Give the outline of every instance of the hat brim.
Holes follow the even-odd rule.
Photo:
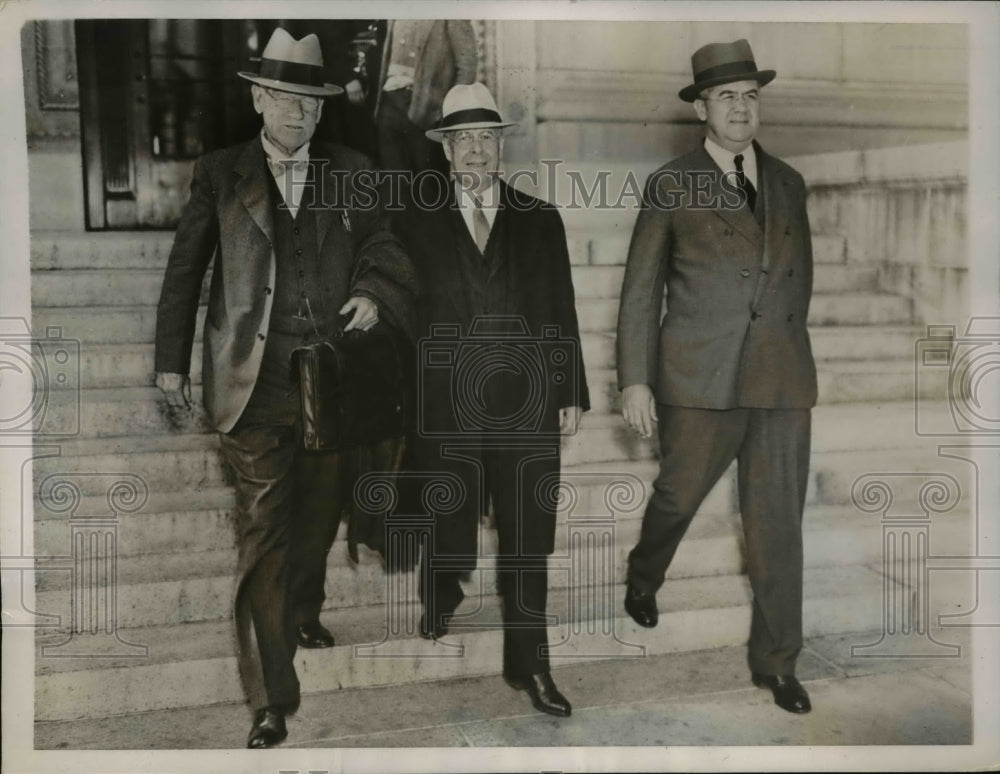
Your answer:
[[[237,73],[239,77],[261,86],[279,91],[305,96],[326,97],[334,96],[343,93],[344,89],[332,83],[327,83],[322,86],[315,86],[290,82],[262,77],[252,72],[241,71]]]
[[[495,122],[485,121],[483,122],[472,122],[456,124],[448,127],[430,129],[425,132],[426,137],[432,141],[441,142],[446,134],[457,131],[469,129],[484,129],[491,128],[505,130],[511,127],[519,125],[515,122]]]
[[[762,88],[776,78],[776,70],[759,70],[747,73],[740,73],[706,79],[692,84],[679,91],[679,97],[686,102],[694,102],[703,90],[715,86],[747,80],[756,80]]]

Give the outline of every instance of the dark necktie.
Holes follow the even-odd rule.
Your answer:
[[[487,245],[491,229],[488,221],[482,208],[483,203],[480,197],[475,194],[472,194],[475,204],[473,211],[474,238],[477,246],[480,252],[484,254]]]
[[[756,193],[754,186],[747,178],[744,171],[743,162],[744,158],[743,154],[737,154],[734,158],[737,174],[737,181],[741,190],[745,192],[748,205],[751,211],[755,211]]]

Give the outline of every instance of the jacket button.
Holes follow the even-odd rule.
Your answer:
[[[751,320],[755,320],[759,318],[760,314],[756,311],[753,311],[751,315]]]
[[[788,323],[792,321],[794,316],[793,314],[789,314],[786,319],[787,319]]]
[[[268,287],[265,287],[264,291],[265,293],[265,295],[270,295],[272,292],[272,288]]]
[[[262,333],[258,333],[257,336],[258,339],[262,341],[265,340],[265,335]]]
[[[727,229],[724,230],[724,235],[727,236],[732,236],[733,232],[732,230],[727,228]]]
[[[787,276],[791,277],[794,275],[794,271],[795,270],[791,269],[787,271]]]
[[[303,254],[303,250],[301,249],[297,249],[295,252],[296,255],[300,256]]]
[[[742,269],[740,273],[742,277],[747,278],[751,275],[748,269]]]

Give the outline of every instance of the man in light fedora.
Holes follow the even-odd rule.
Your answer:
[[[618,319],[618,376],[625,422],[646,437],[657,425],[661,465],[642,523],[639,541],[629,555],[625,609],[640,626],[654,627],[659,619],[655,597],[680,541],[701,502],[735,458],[738,462],[738,491],[746,544],[746,560],[753,596],[748,658],[753,684],[770,688],[779,707],[796,714],[810,711],[809,696],[795,677],[795,665],[802,643],[802,521],[810,455],[810,410],[817,398],[816,374],[806,323],[812,284],[811,246],[804,181],[793,168],[765,152],[754,139],[759,126],[761,88],[775,78],[775,71],[758,69],[747,40],[702,46],[692,57],[694,82],[679,92],[706,125],[706,136],[696,149],[666,164],[650,177],[630,245]],[[666,289],[666,315],[660,315]]]
[[[419,368],[420,422],[410,446],[417,469],[458,481],[456,506],[434,514],[433,540],[421,559],[421,636],[436,640],[461,632],[461,620],[450,618],[464,597],[459,578],[476,568],[481,519],[491,508],[498,536],[497,576],[503,611],[503,675],[513,687],[526,691],[536,709],[557,716],[569,716],[572,706],[557,689],[550,675],[546,633],[547,557],[554,549],[556,497],[545,495],[559,484],[561,434],[575,433],[581,413],[589,408],[565,233],[558,210],[546,203],[514,190],[499,178],[503,131],[514,124],[503,120],[488,89],[481,83],[453,86],[444,99],[442,121],[426,135],[442,144],[452,178],[423,174],[395,227],[415,265],[424,291],[418,306],[418,338],[422,338]]]
[[[204,155],[195,165],[190,199],[183,212],[166,270],[157,313],[155,366],[156,382],[173,408],[187,408],[191,395],[189,368],[203,278],[215,256],[204,331],[203,398],[208,420],[218,432],[222,454],[235,473],[238,564],[234,608],[239,672],[254,718],[247,745],[252,748],[273,746],[286,737],[285,715],[296,710],[301,692],[292,660],[297,647],[331,647],[334,638],[317,620],[323,601],[326,560],[349,490],[350,457],[345,453],[307,453],[302,450],[300,394],[291,380],[290,355],[295,347],[334,334],[342,314],[348,318],[344,329],[367,329],[381,322],[410,331],[416,286],[412,267],[377,207],[352,208],[352,173],[371,167],[366,158],[342,146],[311,147],[310,142],[326,98],[341,91],[325,81],[319,42],[314,34],[298,40],[279,27],[264,48],[258,72],[239,72],[251,85],[253,105],[264,121],[261,133],[248,142]]]

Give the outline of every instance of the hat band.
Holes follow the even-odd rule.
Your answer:
[[[705,69],[699,72],[695,76],[695,83],[722,77],[749,74],[757,72],[757,68],[754,60],[742,60],[744,61],[730,62]]]
[[[323,68],[315,65],[262,58],[259,73],[260,77],[296,84],[320,87],[324,86]]]
[[[485,108],[473,108],[453,112],[443,118],[438,128],[444,130],[451,126],[468,123],[488,122],[495,123],[504,123],[501,118],[498,112]]]

